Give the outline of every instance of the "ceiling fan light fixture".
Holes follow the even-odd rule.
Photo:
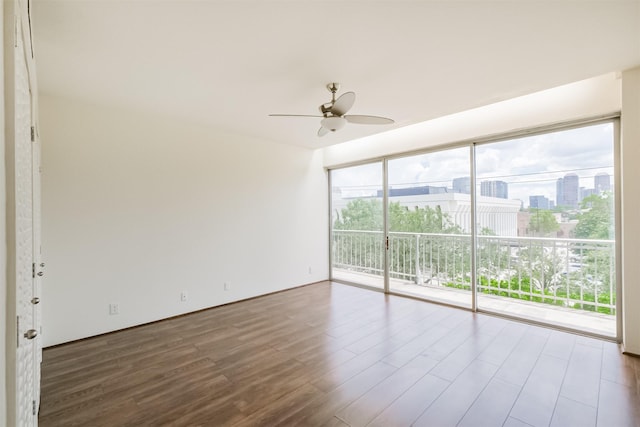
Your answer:
[[[321,122],[321,126],[333,132],[334,132],[344,127],[347,121],[344,118],[336,116],[330,116],[325,118]]]

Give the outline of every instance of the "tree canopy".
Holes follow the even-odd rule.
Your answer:
[[[530,209],[531,216],[529,223],[529,230],[535,235],[540,236],[544,236],[556,231],[559,230],[560,227],[555,217],[552,212],[548,210],[538,209]]]
[[[365,230],[369,231],[382,230],[383,226],[383,219],[382,202],[377,199],[359,199],[350,200],[346,207],[341,210],[334,224],[334,229],[351,230]]]
[[[439,206],[435,208],[425,207],[412,209],[402,206],[397,202],[390,202],[389,207],[389,226],[391,231],[398,232],[433,233],[445,233],[450,234],[462,232],[461,228],[453,223],[448,215],[442,212]],[[383,212],[382,201],[378,199],[355,199],[348,202],[347,206],[341,210],[334,224],[334,228],[340,230],[383,230]]]
[[[612,239],[614,234],[613,229],[613,198],[611,193],[607,192],[599,195],[596,194],[585,197],[581,203],[582,212],[577,217],[578,223],[574,231],[575,238],[592,239]]]

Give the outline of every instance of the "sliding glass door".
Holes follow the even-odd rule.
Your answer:
[[[471,308],[471,210],[470,151],[469,146],[388,160],[388,187],[389,257],[389,286],[391,291]]]
[[[331,219],[332,223],[331,238],[331,258],[332,279],[340,280],[384,289],[385,261],[385,249],[383,195],[383,162],[375,162],[362,165],[331,170],[330,174],[331,194]]]
[[[597,124],[480,145],[476,149],[476,177],[478,234],[477,259],[478,309],[491,311],[608,336],[616,336],[615,196],[614,187],[614,122]]]
[[[332,278],[382,289],[388,276],[387,291],[611,337],[618,335],[618,270],[616,266],[616,172],[614,167],[617,121],[611,120],[522,136],[399,157],[330,171],[332,214]]]

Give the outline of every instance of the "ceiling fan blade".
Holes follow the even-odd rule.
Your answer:
[[[355,92],[346,92],[339,97],[334,103],[330,111],[332,115],[341,116],[347,113],[353,105],[355,101]]]
[[[376,116],[364,115],[347,115],[343,117],[349,122],[357,124],[378,124],[382,125],[387,124],[393,124],[394,120],[388,118]]]
[[[305,115],[287,114],[269,114],[269,116],[274,117],[306,117],[321,118],[324,116],[318,115]]]
[[[317,133],[318,137],[321,137],[329,133],[330,131],[330,130],[326,128],[321,126]]]

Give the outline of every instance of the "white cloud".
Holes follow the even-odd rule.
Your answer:
[[[613,174],[613,126],[610,122],[585,127],[519,138],[511,140],[478,145],[476,149],[476,165],[479,182],[491,179],[509,182],[509,198],[522,200],[527,207],[530,195],[543,195],[555,201],[556,180],[568,173],[577,173],[580,177],[580,187],[593,188],[593,177],[600,172]],[[389,160],[389,183],[393,188],[417,185],[451,186],[453,178],[469,176],[469,147],[456,148]],[[363,187],[381,189],[382,182],[381,163],[333,171],[333,186],[350,187],[354,191],[361,191]]]

